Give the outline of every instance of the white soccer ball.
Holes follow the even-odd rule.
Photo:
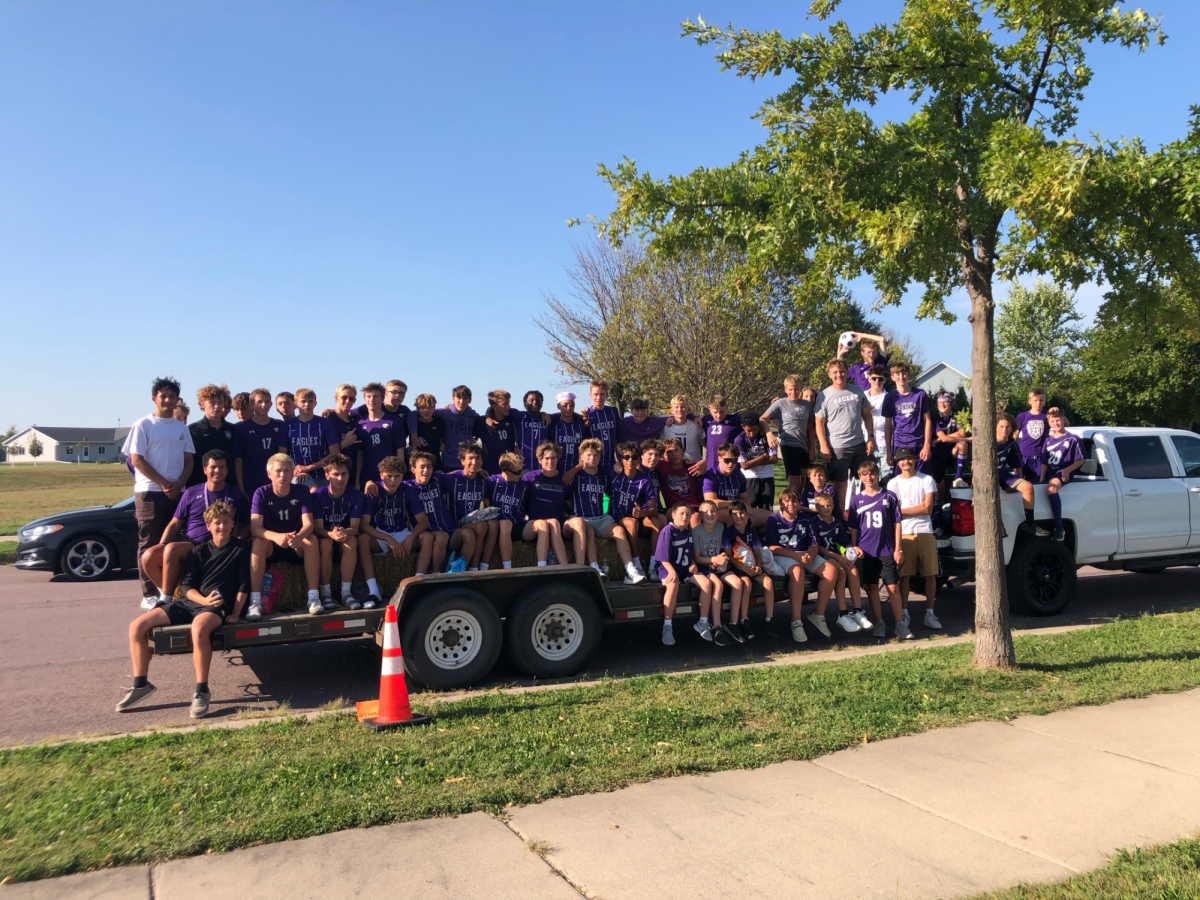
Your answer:
[[[839,338],[839,345],[847,348],[853,348],[857,342],[853,332],[846,331],[848,332],[843,332]]]

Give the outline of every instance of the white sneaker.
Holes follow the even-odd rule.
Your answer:
[[[655,583],[660,583],[660,578],[658,572],[658,567],[657,563],[651,562],[650,570],[647,576],[649,580]]]
[[[943,627],[933,610],[927,609],[924,618],[924,623],[925,627],[936,630],[941,630]]]
[[[902,621],[896,628],[895,635],[899,640],[910,640],[914,639],[914,635],[908,624]]]
[[[954,479],[952,483],[952,488],[966,488],[970,486],[963,478],[959,477]]]
[[[881,621],[874,624],[872,631],[872,636],[878,638],[882,638],[886,637],[886,627],[883,621]]]
[[[711,627],[708,623],[704,623],[696,622],[693,627],[696,632],[706,641],[713,642],[713,635]]]
[[[798,643],[803,643],[807,641],[807,635],[804,629],[802,620],[793,620],[791,623],[791,629],[793,640]]]
[[[152,597],[144,597],[140,604],[141,609],[149,611],[156,609],[159,605],[159,596],[154,596]]]
[[[627,571],[624,581],[625,585],[635,585],[647,580],[647,576],[644,574],[631,567]]]
[[[261,605],[261,601],[251,601],[245,614],[246,619],[260,619],[263,614]]]
[[[904,626],[910,627],[910,615],[908,609],[903,609],[902,614],[901,621]]]
[[[850,613],[862,630],[868,630],[872,628],[874,624],[867,614],[863,610],[859,609]]]
[[[836,619],[836,624],[844,631],[848,633],[855,633],[861,630],[860,626],[853,616],[848,613],[844,613]]]
[[[319,598],[313,598],[308,600],[308,611],[310,615],[318,615],[323,613],[324,609]]]
[[[826,621],[825,616],[819,614],[814,611],[807,615],[808,620],[824,637],[832,637],[830,630]]]
[[[662,631],[662,644],[669,646],[673,646],[675,643],[675,639],[673,633],[672,621],[664,621]]]

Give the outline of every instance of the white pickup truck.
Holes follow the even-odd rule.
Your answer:
[[[1170,566],[1200,566],[1200,436],[1187,431],[1158,428],[1073,427],[1068,430],[1080,437],[1087,460],[1061,492],[1065,542],[1037,537],[1018,526],[1025,520],[1020,494],[1002,493],[1001,504],[1008,589],[1012,609],[1034,615],[1055,615],[1067,607],[1075,595],[1077,567],[1087,565],[1104,569],[1157,573]],[[975,580],[975,530],[971,488],[951,489],[951,537],[938,542],[943,574],[959,582]],[[1048,530],[1053,522],[1045,485],[1035,486],[1035,518]]]

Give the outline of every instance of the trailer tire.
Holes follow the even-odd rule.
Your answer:
[[[506,645],[510,660],[523,674],[541,678],[551,678],[572,675],[582,670],[597,649],[601,635],[601,617],[594,599],[585,591],[577,586],[547,584],[530,590],[516,601],[509,611],[506,623]]]
[[[407,618],[403,629],[402,644],[406,673],[430,689],[453,689],[465,687],[481,681],[493,667],[500,654],[503,634],[500,617],[492,604],[478,592],[460,587],[451,587],[423,597],[414,611]]]
[[[1007,580],[1010,603],[1014,610],[1037,616],[1051,616],[1061,613],[1073,601],[1077,583],[1077,568],[1073,557],[1064,543],[1047,538],[1032,538],[1018,541],[1007,569]]]

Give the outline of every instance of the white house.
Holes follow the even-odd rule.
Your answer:
[[[84,428],[31,426],[20,431],[2,443],[8,462],[16,464],[39,463],[82,463],[119,461],[121,448],[130,429],[126,427],[118,428]],[[30,443],[36,439],[42,446],[42,454],[35,458],[29,452]]]
[[[969,376],[944,361],[940,361],[923,370],[914,381],[914,387],[923,390],[931,396],[942,390],[955,394],[961,386],[970,397]]]

